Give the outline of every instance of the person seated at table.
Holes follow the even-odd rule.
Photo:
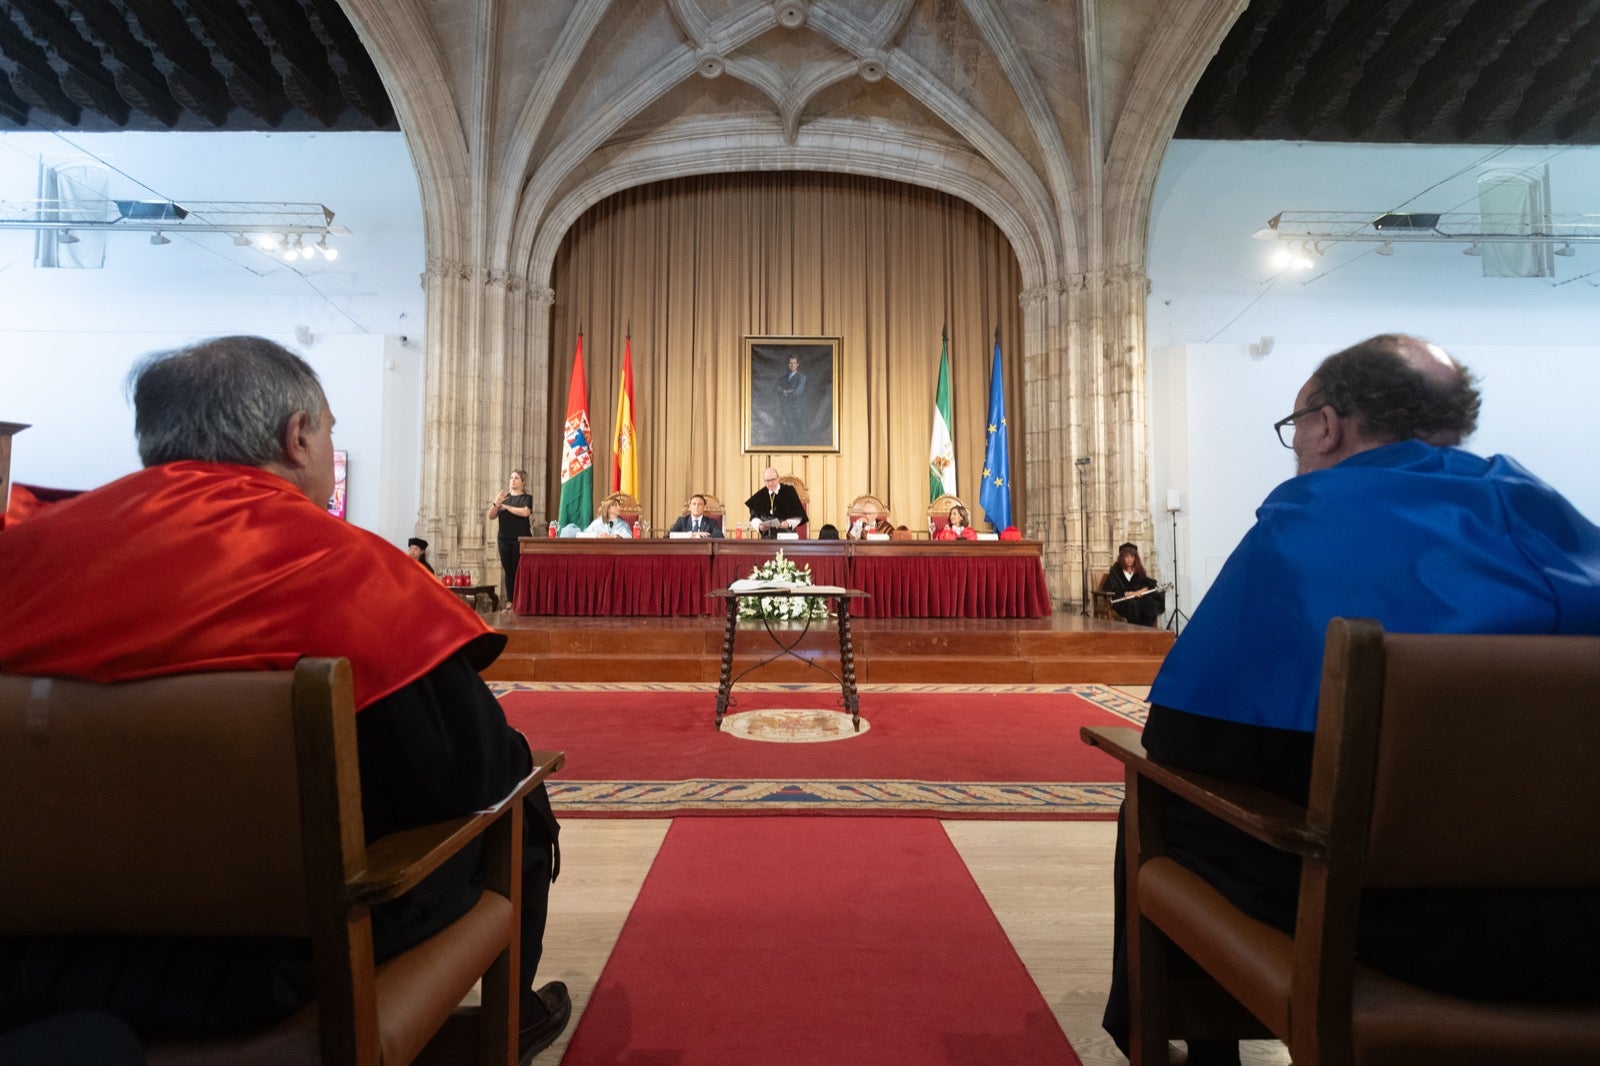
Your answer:
[[[949,511],[947,524],[935,534],[934,539],[943,541],[956,540],[975,540],[977,536],[976,530],[970,526],[968,513],[964,506],[958,504],[952,506]]]
[[[794,486],[782,482],[776,468],[768,467],[762,472],[763,487],[751,495],[745,502],[750,514],[750,525],[762,538],[775,539],[780,531],[793,531],[808,521],[808,514]]]
[[[830,523],[821,526],[818,535],[818,540],[840,540],[838,528]]]
[[[1118,550],[1118,558],[1101,582],[1100,590],[1112,594],[1111,606],[1124,620],[1136,625],[1154,627],[1165,609],[1164,596],[1156,581],[1148,576],[1142,564],[1137,546],[1132,543],[1123,543]]]
[[[615,500],[609,500],[603,504],[595,519],[583,532],[583,536],[632,539],[632,526],[621,518],[621,504]]]
[[[858,517],[849,527],[847,538],[853,540],[864,540],[870,534],[879,534],[888,535],[894,533],[894,526],[879,514],[876,504],[868,502],[863,504]]]
[[[689,499],[688,512],[678,518],[670,528],[669,533],[686,533],[696,537],[718,539],[723,537],[720,519],[704,514],[707,502],[702,494],[694,494]]]
[[[435,573],[434,569],[429,562],[426,555],[428,547],[428,541],[414,537],[408,539],[408,545],[407,550],[410,557],[417,562],[431,573]]]

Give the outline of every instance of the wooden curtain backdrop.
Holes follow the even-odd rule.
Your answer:
[[[631,322],[642,514],[661,530],[677,516],[693,491],[718,495],[736,518],[767,465],[803,478],[809,490],[812,536],[826,522],[842,528],[849,500],[868,491],[886,500],[894,523],[926,530],[930,436],[943,326],[949,327],[957,485],[978,522],[994,332],[1000,328],[1012,473],[1022,475],[1023,413],[1021,279],[1015,257],[1000,230],[974,206],[936,191],[876,179],[808,173],[712,175],[679,179],[630,189],[594,206],[568,232],[554,264],[549,400],[555,434],[564,416],[575,341],[581,322],[594,444],[596,499],[607,493],[625,331]],[[838,454],[743,453],[740,360],[746,335],[841,337]],[[555,443],[545,511],[554,515],[559,497],[559,441]],[[1020,527],[1026,511],[1025,489],[1013,488],[1013,521]]]

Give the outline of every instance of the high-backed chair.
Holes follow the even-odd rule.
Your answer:
[[[704,514],[722,520],[725,515],[725,506],[719,498],[712,494],[702,492],[694,494],[702,497],[705,502]],[[679,515],[688,515],[689,500],[687,497],[680,507]]]
[[[845,525],[846,530],[850,529],[861,516],[867,504],[872,504],[876,509],[879,518],[886,522],[890,520],[890,516],[887,506],[882,499],[874,494],[867,493],[859,495],[852,500],[848,507]]]
[[[603,515],[610,503],[615,502],[620,505],[620,518],[631,525],[639,520],[641,512],[641,506],[638,500],[631,494],[619,491],[609,494],[601,502],[596,512]]]
[[[943,494],[934,500],[930,505],[928,510],[930,535],[935,535],[949,525],[949,513],[952,507],[960,505],[965,508],[965,504],[957,496],[950,494]],[[970,509],[967,509],[969,516],[970,522]]]
[[[1423,989],[1366,967],[1356,958],[1363,888],[1600,890],[1600,790],[1599,637],[1387,634],[1372,620],[1334,619],[1328,629],[1308,804],[1304,809],[1273,794],[1156,765],[1145,757],[1136,730],[1091,727],[1082,736],[1126,763],[1127,888],[1133,1063],[1165,1063],[1168,1036],[1222,1036],[1189,1028],[1195,1002],[1167,974],[1168,945],[1177,945],[1270,1032],[1286,1043],[1296,1066],[1460,1066],[1578,1064],[1600,1062],[1600,1006],[1487,1002]],[[1166,855],[1160,832],[1161,806],[1168,794],[1186,799],[1269,845],[1302,857],[1297,926],[1293,936],[1248,917],[1199,877]]]
[[[0,675],[0,801],[7,827],[0,841],[0,936],[276,936],[311,940],[317,1000],[274,1027],[236,1037],[154,1044],[145,1049],[150,1066],[406,1063],[414,1059],[482,976],[478,1063],[506,1066],[516,1055],[523,799],[534,786],[564,761],[560,753],[534,753],[535,770],[492,809],[364,843],[350,666],[346,659],[305,659],[291,671],[194,674],[108,685],[58,679]],[[473,909],[440,932],[383,964],[374,964],[369,908],[402,895],[465,845],[482,837],[484,893]]]
[[[782,475],[779,480],[781,484],[786,484],[793,487],[808,515],[810,511],[810,502],[809,493],[804,481],[800,477],[793,475]],[[805,522],[796,527],[794,531],[800,538],[805,539],[808,535],[809,522]]]

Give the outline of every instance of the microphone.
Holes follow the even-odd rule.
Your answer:
[[[1081,457],[1075,460],[1075,465],[1082,467],[1090,465],[1092,461],[1090,457]]]

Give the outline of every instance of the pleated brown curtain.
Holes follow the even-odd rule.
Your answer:
[[[554,426],[561,425],[577,333],[583,330],[599,497],[608,485],[624,337],[631,323],[642,512],[660,530],[679,514],[689,493],[701,491],[721,496],[734,520],[768,464],[804,479],[811,494],[812,534],[827,521],[840,526],[852,498],[870,491],[886,500],[894,523],[926,529],[929,447],[942,327],[950,329],[954,435],[960,494],[977,512],[995,329],[1001,332],[1012,472],[1020,476],[1024,429],[1019,268],[1006,238],[973,206],[939,192],[877,179],[809,173],[692,176],[630,189],[596,205],[573,225],[554,261],[550,397]],[[839,337],[839,452],[745,453],[741,365],[746,336]],[[545,509],[553,515],[559,495],[559,474],[552,470]],[[1025,490],[1013,488],[1014,522],[1026,512]]]

